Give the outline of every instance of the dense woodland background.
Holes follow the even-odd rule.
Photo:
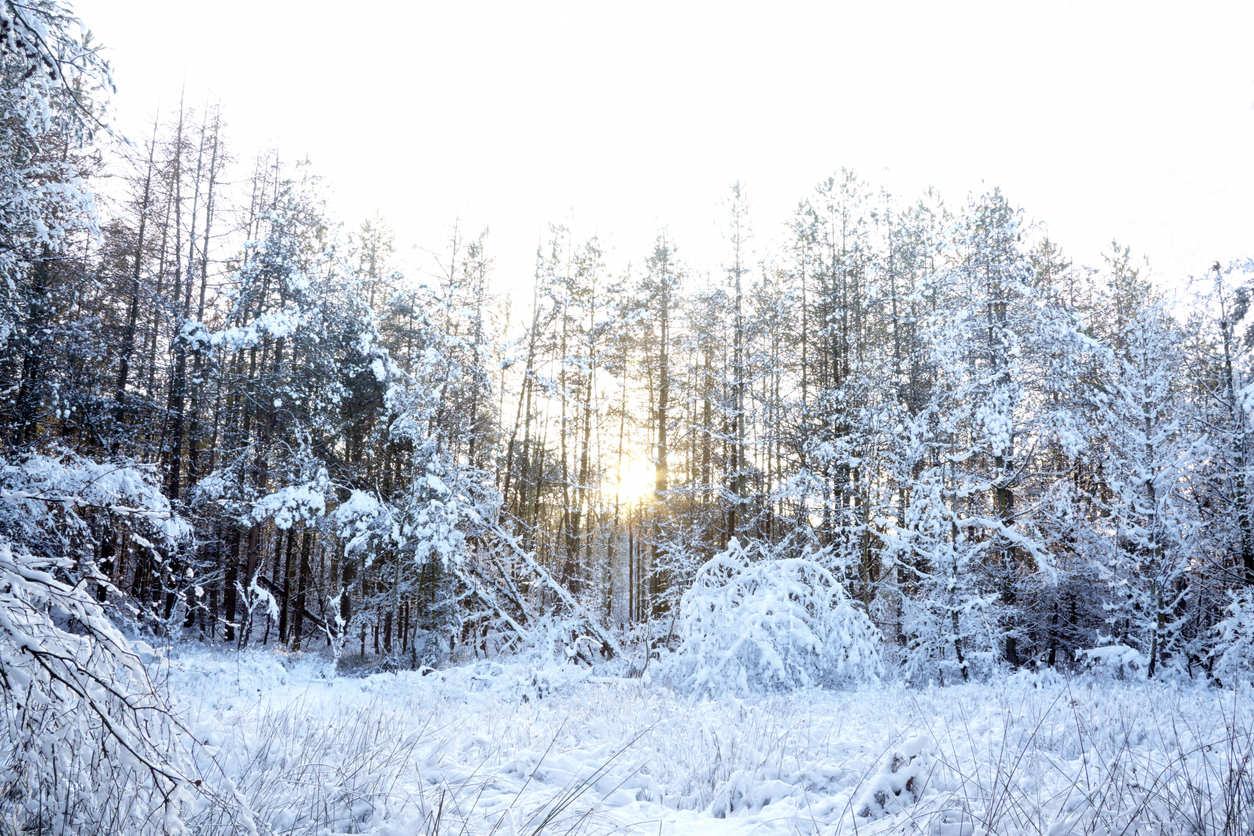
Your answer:
[[[115,621],[152,636],[318,648],[388,666],[448,663],[547,642],[580,661],[677,646],[681,601],[701,566],[730,548],[748,564],[802,558],[822,566],[883,634],[886,658],[909,680],[949,682],[1025,666],[1070,667],[1111,651],[1148,668],[1223,679],[1248,671],[1254,617],[1248,307],[1254,264],[1229,253],[1172,297],[1153,285],[1135,254],[1114,243],[1100,265],[1077,265],[996,189],[950,205],[931,193],[905,201],[843,170],[802,196],[791,218],[759,218],[739,185],[726,196],[724,262],[691,265],[665,230],[628,264],[607,264],[602,242],[554,225],[529,277],[497,275],[489,232],[457,228],[435,249],[435,272],[404,275],[386,219],[341,227],[323,201],[313,164],[232,146],[224,107],[168,109],[130,146],[107,129],[108,70],[56,3],[5,3],[0,28],[4,69],[0,105],[0,558],[54,568],[59,581],[94,595]]]

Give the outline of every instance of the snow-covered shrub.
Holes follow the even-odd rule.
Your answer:
[[[142,538],[146,548],[168,547],[191,534],[191,526],[172,511],[169,502],[161,493],[155,474],[148,468],[116,463],[97,463],[62,451],[52,455],[29,455],[0,465],[0,535],[13,543],[21,543],[31,552],[59,557],[92,551],[92,539],[98,536],[92,524],[123,526]]]
[[[675,682],[697,691],[730,691],[744,693],[790,689],[809,686],[838,687],[864,682],[877,682],[882,675],[881,650],[882,636],[863,611],[855,606],[834,576],[815,561],[803,558],[775,558],[768,549],[755,546],[743,547],[734,539],[727,549],[700,567],[692,586],[682,596],[677,631],[682,643],[672,662]]]
[[[1149,665],[1148,660],[1141,651],[1123,644],[1113,644],[1083,651],[1081,655],[1090,671],[1096,674],[1104,675],[1119,680],[1144,678]]]
[[[1000,613],[995,594],[981,594],[973,582],[954,571],[953,564],[938,569],[925,578],[925,582],[940,593],[935,597],[928,595],[903,599],[902,629],[908,643],[903,649],[901,675],[905,681],[922,685],[934,681],[941,685],[958,683],[971,679],[983,682],[997,670],[1000,663],[997,641],[1002,638],[998,617]]]
[[[1226,617],[1215,626],[1214,630],[1217,640],[1212,652],[1215,675],[1226,685],[1234,684],[1241,679],[1247,682],[1254,680],[1254,589],[1246,588],[1231,595],[1229,603],[1225,610]]]
[[[81,833],[180,832],[188,805],[213,796],[190,766],[191,738],[153,687],[139,652],[110,621],[103,606],[93,597],[89,582],[111,589],[91,560],[91,545],[99,536],[94,524],[124,525],[167,549],[188,530],[158,490],[154,473],[138,468],[88,462],[66,454],[58,457],[28,456],[22,462],[0,466],[0,830]],[[235,816],[226,805],[222,814]]]
[[[883,762],[877,772],[866,785],[854,806],[857,816],[874,820],[908,808],[920,800],[935,767],[935,759],[931,752],[934,744],[930,737],[923,735],[906,741]]]
[[[169,814],[173,822],[190,794],[178,758],[178,726],[154,692],[139,658],[82,588],[57,579],[53,574],[67,567],[64,562],[37,558],[0,541],[0,723],[0,804],[7,825],[44,832],[123,832],[141,827],[144,818]]]

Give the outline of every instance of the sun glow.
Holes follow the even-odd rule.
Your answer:
[[[611,488],[621,502],[632,503],[650,500],[654,494],[656,475],[654,464],[646,460],[633,458],[623,460],[620,472],[616,475],[611,473]]]

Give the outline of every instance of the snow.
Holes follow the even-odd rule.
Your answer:
[[[253,506],[250,519],[259,522],[273,517],[276,527],[285,530],[289,529],[297,522],[308,522],[325,514],[326,508],[325,488],[322,484],[286,486],[258,500]]]
[[[879,679],[883,670],[880,657],[882,636],[863,612],[855,608],[835,577],[815,561],[799,558],[751,560],[759,548],[747,550],[734,539],[726,550],[702,566],[682,599],[678,628],[681,644],[674,664],[687,687],[697,690],[747,692],[789,689],[813,685],[838,686]]]
[[[225,347],[234,350],[241,350],[258,346],[265,337],[282,338],[292,336],[304,323],[304,317],[297,311],[264,312],[255,321],[244,326],[226,328],[219,332],[204,336],[203,340],[208,345]]]
[[[214,758],[228,781],[256,813],[259,832],[324,833],[589,833],[735,834],[1179,832],[1200,818],[1219,823],[1227,813],[1222,781],[1254,745],[1254,711],[1246,693],[1177,685],[1025,673],[997,681],[944,688],[884,684],[851,691],[804,689],[752,699],[708,698],[569,665],[482,661],[438,671],[427,669],[354,678],[337,676],[323,658],[254,651],[239,654],[185,647],[174,650],[160,680],[198,741],[202,770]],[[195,817],[188,823],[196,833],[230,829]],[[1254,827],[1248,805],[1239,811],[1238,828]]]

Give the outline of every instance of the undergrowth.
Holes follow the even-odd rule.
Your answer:
[[[187,707],[189,726],[255,816],[260,832],[282,834],[359,833],[483,834],[682,833],[697,819],[741,819],[761,833],[853,834],[916,832],[932,834],[1199,834],[1233,836],[1254,833],[1254,713],[1247,692],[1079,679],[1020,680],[945,688],[881,687],[852,692],[798,691],[757,699],[699,699],[635,679],[545,676],[497,663],[420,675],[415,672],[287,685],[268,697],[244,682],[235,694],[205,694]],[[221,807],[208,807],[188,823],[197,834],[238,832]]]

